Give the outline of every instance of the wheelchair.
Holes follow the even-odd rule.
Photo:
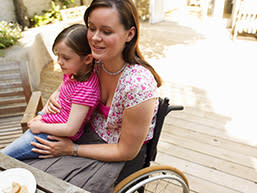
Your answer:
[[[189,193],[189,184],[187,179],[185,175],[179,170],[171,166],[165,165],[156,165],[150,166],[150,162],[155,160],[157,152],[157,146],[163,125],[165,118],[169,112],[177,110],[182,110],[185,108],[183,106],[179,106],[169,105],[169,100],[167,97],[163,99],[159,97],[159,106],[157,114],[156,125],[155,125],[153,138],[146,144],[146,156],[142,164],[142,159],[136,159],[126,163],[119,177],[114,189],[114,193],[131,193],[135,192],[142,193],[146,192],[156,193],[158,192],[169,193],[173,192],[178,193],[178,192]]]

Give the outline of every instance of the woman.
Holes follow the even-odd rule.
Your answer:
[[[87,37],[91,48],[93,57],[97,60],[96,65],[100,86],[101,95],[100,104],[97,111],[93,114],[89,124],[85,129],[85,133],[78,141],[76,145],[69,139],[52,136],[49,138],[58,142],[52,142],[36,138],[41,144],[37,143],[32,143],[35,147],[34,151],[45,155],[40,158],[49,158],[51,159],[33,160],[26,161],[26,162],[45,171],[87,190],[91,192],[112,192],[113,185],[125,163],[130,160],[141,158],[145,155],[145,144],[152,138],[158,104],[157,96],[157,87],[161,85],[161,81],[158,75],[154,70],[142,57],[138,47],[139,29],[139,21],[136,9],[131,0],[93,0],[91,4],[85,13],[84,19],[88,29]],[[49,112],[54,112],[57,105],[52,95],[48,109]]]

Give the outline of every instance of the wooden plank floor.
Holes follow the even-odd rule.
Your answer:
[[[252,114],[248,107],[256,108],[256,93],[251,92],[256,88],[255,74],[253,69],[257,47],[256,40],[240,38],[235,42],[230,41],[229,31],[224,27],[224,23],[216,23],[211,20],[201,22],[195,18],[187,15],[183,11],[168,15],[167,21],[157,24],[142,23],[140,39],[143,53],[147,59],[163,77],[164,83],[160,90],[161,96],[171,98],[171,104],[184,105],[184,111],[170,113],[166,118],[163,131],[159,143],[156,164],[167,164],[177,168],[184,172],[189,181],[191,193],[257,193],[257,137],[254,131],[256,127],[255,119],[256,113]],[[44,68],[41,74],[41,83],[38,89],[43,92],[44,102],[48,97],[58,86],[61,80],[61,72],[56,64],[51,63]],[[242,50],[248,51],[242,54]]]
[[[158,153],[156,162],[160,164],[169,164],[182,170],[188,178],[190,184],[191,192],[214,192],[236,192],[253,193],[257,191],[257,177],[256,166],[257,150],[256,146],[252,146],[230,138],[226,133],[224,129],[220,124],[219,118],[224,120],[224,118],[217,115],[215,113],[206,115],[204,111],[198,110],[198,113],[190,107],[185,107],[184,112],[174,112],[167,117],[158,147]]]
[[[141,43],[148,60],[163,77],[164,83],[161,89],[161,96],[170,98],[172,104],[182,104],[186,108],[182,112],[172,112],[167,116],[158,146],[156,164],[169,164],[183,171],[189,181],[191,192],[198,193],[257,193],[257,135],[255,131],[257,127],[253,111],[257,106],[255,99],[257,95],[253,88],[257,79],[253,78],[254,60],[254,50],[257,50],[257,42],[255,38],[241,35],[237,41],[231,41],[230,31],[225,28],[226,23],[210,18],[206,21],[201,21],[182,11],[169,15],[165,22],[157,24],[144,24],[141,33]],[[155,42],[155,46],[151,46],[149,42]]]

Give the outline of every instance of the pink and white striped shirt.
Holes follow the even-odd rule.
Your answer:
[[[52,114],[46,114],[42,116],[42,121],[46,123],[66,123],[68,120],[71,109],[72,103],[77,104],[88,106],[90,107],[90,109],[81,126],[79,130],[76,134],[75,136],[70,137],[73,141],[77,140],[83,133],[83,130],[87,120],[88,120],[96,106],[97,106],[100,100],[100,89],[97,75],[95,71],[95,69],[88,80],[83,82],[80,82],[74,79],[71,79],[71,75],[65,74],[63,76],[63,84],[61,85],[58,103],[61,105],[60,113]]]

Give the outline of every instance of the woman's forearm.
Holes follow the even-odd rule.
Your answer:
[[[120,139],[117,144],[101,144],[83,145],[79,145],[78,151],[78,155],[83,157],[87,157],[98,160],[103,161],[126,161],[134,159],[140,150],[146,138],[152,120],[154,109],[156,103],[156,99],[151,99],[133,107],[128,109],[123,112],[123,116],[121,132]]]
[[[116,162],[132,160],[136,155],[136,153],[133,157],[128,151],[127,153],[124,151],[120,149],[118,144],[84,144],[86,145],[80,144],[82,145],[79,145],[77,153],[79,157],[85,157],[101,161],[112,162]]]

